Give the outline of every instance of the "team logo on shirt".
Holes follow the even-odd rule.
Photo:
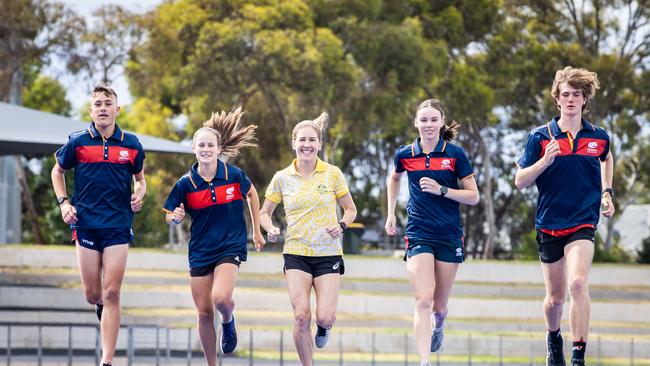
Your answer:
[[[327,185],[323,184],[319,184],[317,188],[318,193],[322,194],[326,194],[329,191]]]
[[[443,159],[441,162],[441,168],[444,169],[451,170],[453,169],[451,164],[451,160],[449,159]]]
[[[587,153],[592,154],[597,154],[598,152],[598,142],[594,141],[592,141],[588,143],[587,148]]]
[[[119,161],[128,161],[129,159],[129,151],[127,150],[121,150],[119,153]]]
[[[228,201],[232,200],[234,197],[235,188],[236,187],[232,186],[226,189],[226,195],[225,199]]]

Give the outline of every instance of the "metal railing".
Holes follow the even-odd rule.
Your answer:
[[[99,325],[80,323],[46,323],[0,322],[0,356],[4,356],[7,366],[16,358],[29,359],[31,364],[41,366],[54,359],[60,364],[67,360],[67,365],[71,366],[81,358],[85,360],[94,359],[95,365],[99,364],[101,353],[101,341]],[[156,365],[173,363],[191,366],[193,362],[203,365],[203,356],[195,328],[169,328],[146,324],[142,325],[122,325],[115,356],[125,359],[128,366],[135,363]],[[327,362],[319,359],[317,364],[346,365],[346,357],[358,359],[362,356],[366,361],[347,362],[347,364],[365,364],[374,366],[379,364],[402,365],[416,364],[414,339],[410,333],[388,335],[381,332],[382,342],[378,342],[377,333],[371,332],[362,337],[360,333],[349,332],[339,329],[330,339],[331,343]],[[455,357],[444,364],[471,365],[476,364],[475,358],[481,358],[480,363],[488,363],[501,366],[512,355],[503,345],[507,344],[519,350],[528,349],[528,360],[523,352],[519,354],[519,365],[542,365],[540,358],[545,354],[544,341],[531,336],[527,339],[517,336],[499,335],[495,337],[475,336],[470,333],[466,336],[452,335],[446,337],[446,342],[454,349],[436,353],[432,364],[442,365],[441,357]],[[284,354],[289,348],[293,354],[293,341],[286,342],[284,330],[269,331],[248,329],[248,340],[240,334],[240,349],[234,356],[224,357],[219,353],[219,365],[229,364],[246,365],[275,365],[296,364],[295,356],[290,357],[295,361],[289,362]],[[650,342],[644,341],[643,335],[640,342],[631,337],[628,341],[622,341],[608,351],[607,357],[612,358],[611,349],[617,348],[616,364],[633,365],[638,360],[650,361]],[[603,355],[603,343],[598,336],[590,345],[591,364],[601,365],[606,361]],[[362,338],[371,342],[358,349],[354,349],[354,341]],[[256,358],[256,352],[265,353],[264,358]],[[568,342],[564,348],[570,350]],[[334,345],[336,352],[330,352]],[[389,354],[392,361],[386,361]]]

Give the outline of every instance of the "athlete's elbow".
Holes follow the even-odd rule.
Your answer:
[[[474,195],[471,197],[469,202],[467,203],[472,206],[473,206],[477,205],[480,201],[480,196],[478,192],[474,192]]]
[[[522,190],[526,188],[529,184],[530,183],[526,182],[517,174],[516,176],[515,174],[515,179],[514,183],[517,189],[521,191]]]

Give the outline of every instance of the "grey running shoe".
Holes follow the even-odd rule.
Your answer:
[[[320,326],[321,325],[317,325],[317,328],[315,338],[315,343],[316,347],[321,348],[325,347],[328,341],[330,330]]]
[[[430,347],[431,352],[436,352],[441,349],[442,345],[443,345],[444,333],[444,328],[435,328],[434,326],[431,337],[431,349]]]
[[[546,366],[566,366],[566,362],[564,357],[563,348],[563,341],[561,335],[560,335],[558,340],[555,342],[552,341],[550,334],[547,334],[547,349]]]

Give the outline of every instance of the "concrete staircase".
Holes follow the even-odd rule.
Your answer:
[[[545,355],[544,330],[541,307],[544,292],[540,263],[470,262],[461,265],[451,300],[443,357],[465,357],[469,354],[494,361],[500,356],[528,360],[531,356],[538,361]],[[368,354],[374,350],[391,358],[406,353],[415,354],[412,332],[413,299],[406,278],[404,262],[398,259],[347,256],[336,323],[327,351]],[[41,329],[41,341],[46,349],[67,348],[67,331],[52,325],[70,323],[97,324],[93,308],[84,302],[73,247],[12,246],[0,246],[0,322],[31,322],[51,325]],[[194,306],[190,293],[185,254],[148,250],[131,249],[123,287],[122,304],[124,309],[122,323],[133,326],[139,349],[153,349],[156,341],[156,329],[143,325],[154,325],[171,329],[159,329],[158,340],[174,350],[186,350],[189,342],[194,350],[201,350],[195,331],[186,329],[195,324]],[[592,301],[590,354],[615,363],[622,360],[650,361],[650,266],[595,265],[590,275]],[[281,254],[250,252],[249,260],[241,266],[235,298],[240,336],[239,350],[243,356],[249,348],[252,333],[255,352],[279,352],[281,331],[284,352],[295,353],[291,339],[292,313],[282,274]],[[29,348],[36,342],[34,327],[15,327],[12,334],[12,346]],[[94,349],[96,330],[90,327],[75,329],[74,342],[79,349]],[[128,332],[122,331],[118,343],[119,348],[127,348]],[[6,333],[0,325],[0,350],[6,343]],[[566,340],[570,339],[568,323],[563,325]]]

